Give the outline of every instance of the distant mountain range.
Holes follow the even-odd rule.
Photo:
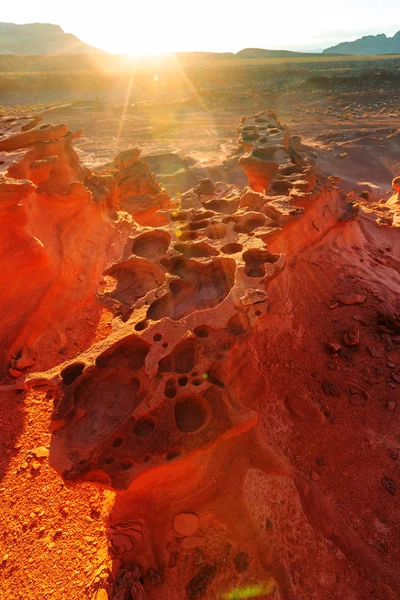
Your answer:
[[[400,30],[392,37],[388,37],[384,34],[372,35],[365,36],[351,42],[344,42],[323,50],[323,54],[359,55],[397,54],[400,53]]]
[[[40,55],[63,54],[106,54],[105,52],[83,42],[73,35],[65,33],[59,25],[40,23],[24,24],[0,23],[0,54],[21,54]],[[365,36],[352,42],[344,42],[326,49],[322,51],[322,55],[362,55],[393,54],[400,53],[400,30],[392,37],[388,37],[384,34]],[[179,52],[174,55],[182,61],[205,59],[238,59],[289,58],[296,58],[321,57],[321,52],[299,52],[284,50],[274,50],[255,48],[246,48],[236,53],[190,52]]]
[[[66,34],[59,25],[40,23],[26,24],[0,23],[0,54],[78,54],[101,53],[102,51],[84,43],[75,36],[71,34]]]
[[[173,55],[180,60],[186,61],[202,59],[210,60],[217,59],[254,59],[277,58],[304,58],[321,56],[321,53],[313,53],[299,52],[284,50],[274,50],[254,48],[247,48],[235,53],[225,53],[203,52],[178,52]]]

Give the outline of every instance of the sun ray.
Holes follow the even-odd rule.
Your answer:
[[[122,133],[125,118],[133,85],[134,80],[136,73],[138,58],[136,54],[133,58],[133,66],[130,77],[128,83],[127,91],[120,119],[118,126],[117,139],[117,148],[119,147],[119,143]]]

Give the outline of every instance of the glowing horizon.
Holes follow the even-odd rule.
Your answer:
[[[171,0],[167,3],[156,0],[151,3],[134,6],[127,0],[116,0],[110,5],[101,5],[91,0],[80,2],[73,0],[64,5],[55,4],[52,0],[45,0],[34,5],[25,0],[2,7],[1,22],[24,23],[40,22],[60,25],[65,33],[71,33],[84,42],[112,54],[143,55],[171,54],[177,52],[236,52],[247,47],[308,51],[317,51],[344,41],[350,41],[365,35],[382,33],[391,36],[400,29],[400,18],[397,0],[385,0],[373,6],[366,5],[362,0],[339,0],[333,5],[326,6],[315,0],[306,0],[302,3],[290,0],[284,4],[268,5],[262,0],[249,0],[246,6],[247,14],[243,14],[243,5],[222,0],[215,2],[205,0],[191,9],[181,0]]]

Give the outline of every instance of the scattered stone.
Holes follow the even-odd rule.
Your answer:
[[[332,354],[335,354],[343,347],[339,344],[330,342],[327,342],[326,345],[327,350]]]
[[[200,521],[197,515],[190,513],[182,513],[175,516],[173,525],[175,530],[179,533],[184,536],[190,536],[194,534],[198,531],[200,525]]]
[[[397,486],[395,482],[395,481],[390,478],[383,478],[382,480],[382,484],[383,486],[388,492],[390,494],[395,497],[397,490]]]
[[[397,405],[396,401],[392,400],[386,400],[384,404],[385,408],[391,411],[394,411]]]
[[[319,481],[320,480],[320,476],[319,475],[316,471],[312,471],[311,474],[311,479],[315,482]]]
[[[324,415],[318,407],[311,403],[296,397],[291,397],[287,396],[285,400],[285,405],[291,416],[299,420],[317,424],[322,424],[326,422],[326,419]]]
[[[328,306],[328,308],[332,310],[338,307],[338,303],[336,302],[333,303]]]
[[[360,332],[358,327],[354,326],[349,329],[344,335],[344,343],[348,346],[354,346],[359,344],[360,342]]]
[[[394,371],[396,372],[392,372],[391,377],[392,375],[393,380],[397,382],[398,383],[400,383],[400,371]]]
[[[358,294],[341,294],[337,296],[336,295],[336,300],[342,304],[346,305],[350,305],[363,304],[365,301],[366,297],[362,295]]]
[[[24,348],[20,357],[16,359],[12,359],[11,364],[12,362],[12,366],[18,370],[23,370],[32,366],[36,363],[34,359],[31,355],[29,350],[26,348]]]
[[[9,369],[9,373],[12,377],[17,378],[18,378],[23,375],[22,371],[20,371],[11,367]]]
[[[40,470],[41,466],[41,462],[40,464],[37,460],[33,460],[30,465],[32,470],[36,472]]]
[[[385,351],[388,352],[392,351],[394,348],[394,346],[391,337],[388,333],[383,333],[381,337]]]
[[[43,446],[41,446],[30,450],[29,454],[30,454],[39,459],[43,458],[47,458],[49,455],[49,449]]]

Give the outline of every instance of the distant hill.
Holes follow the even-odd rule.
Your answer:
[[[185,61],[197,60],[199,59],[203,60],[226,59],[230,59],[235,58],[235,54],[228,52],[224,53],[195,51],[193,52],[178,52],[174,53],[174,56],[179,59]]]
[[[77,54],[100,53],[103,51],[86,44],[73,35],[64,33],[61,27],[57,25],[41,23],[24,24],[0,23],[0,54],[38,54],[42,55],[49,54]]]
[[[184,61],[190,61],[202,59],[208,60],[235,59],[254,59],[277,58],[298,58],[315,57],[320,56],[320,53],[306,53],[283,50],[273,50],[254,48],[246,48],[236,53],[198,52],[178,52],[174,54],[175,57]]]
[[[306,53],[284,50],[273,50],[254,48],[246,48],[236,53],[236,58],[251,58],[255,59],[260,58],[301,58],[314,57],[318,56],[318,53]]]
[[[384,34],[372,35],[362,37],[352,42],[344,42],[332,47],[323,50],[323,54],[331,54],[333,53],[343,55],[367,55],[390,54],[395,54],[400,53],[400,30],[392,37],[388,37]]]

